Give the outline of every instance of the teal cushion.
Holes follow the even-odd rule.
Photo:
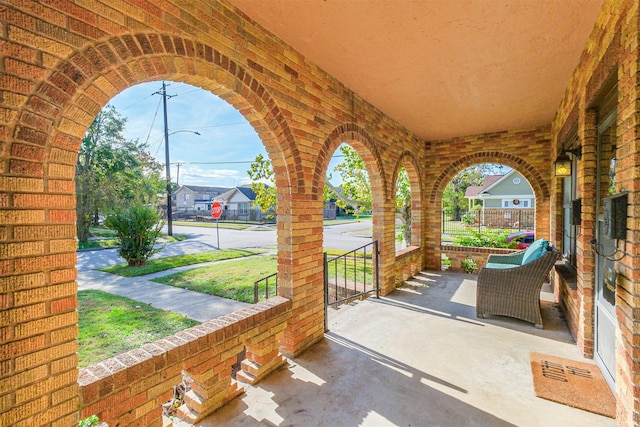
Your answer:
[[[548,242],[543,239],[538,239],[528,247],[523,256],[522,261],[522,265],[526,264],[535,260],[539,258],[547,251],[548,247]]]
[[[497,263],[487,263],[485,268],[494,269],[505,269],[518,267],[521,266],[517,264]]]

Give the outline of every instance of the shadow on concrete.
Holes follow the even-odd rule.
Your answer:
[[[425,272],[384,298],[371,298],[329,312],[329,330],[323,340],[256,385],[245,385],[246,394],[205,419],[198,426],[509,426],[571,425],[579,426],[615,426],[614,420],[535,397],[530,368],[530,355],[532,351],[583,360],[552,303],[544,304],[546,330],[539,330],[526,322],[504,318],[476,319],[475,314],[475,276],[448,272]]]

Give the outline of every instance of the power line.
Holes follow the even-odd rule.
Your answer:
[[[228,164],[241,164],[254,163],[255,161],[256,160],[252,160],[248,161],[237,161],[217,162],[182,162],[184,161],[178,162],[173,163],[171,164],[175,164],[179,163],[184,165],[184,164],[205,165]]]

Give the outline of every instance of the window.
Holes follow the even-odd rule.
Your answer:
[[[239,203],[238,205],[239,213],[242,214],[247,214],[248,212],[248,203]]]
[[[574,220],[573,215],[579,215],[579,212],[572,212],[580,206],[579,203],[575,203],[577,196],[577,179],[578,160],[576,156],[573,156],[571,169],[572,175],[562,179],[562,189],[563,187],[562,200],[563,213],[562,222],[562,252],[564,257],[569,265],[575,268],[577,264],[576,257],[577,235],[577,228],[580,224],[576,224],[577,220]],[[577,136],[573,137],[571,145],[578,145]]]
[[[505,208],[527,208],[531,207],[531,203],[530,199],[522,199],[517,198],[513,199],[503,199],[502,204],[504,209]]]

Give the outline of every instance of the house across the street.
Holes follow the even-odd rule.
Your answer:
[[[250,184],[245,185],[233,188],[213,198],[210,203],[214,200],[220,202],[223,206],[223,210],[222,219],[231,220],[237,220],[260,221],[273,217],[273,212],[263,213],[260,207],[255,203],[256,195]]]
[[[466,189],[465,196],[468,200],[470,213],[474,219],[474,223],[480,225],[494,227],[521,229],[533,227],[534,221],[535,196],[532,188],[526,179],[518,172],[513,170],[503,175],[489,175],[484,177],[483,186],[471,186]]]
[[[202,215],[210,212],[212,200],[231,189],[228,187],[198,186],[192,185],[182,185],[174,194],[175,210],[178,214],[195,215]]]

